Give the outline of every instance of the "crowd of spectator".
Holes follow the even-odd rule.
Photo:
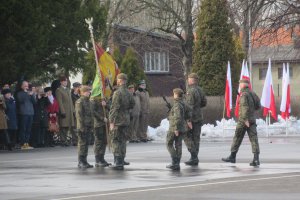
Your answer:
[[[0,88],[1,93],[0,96],[0,149],[4,150],[23,149],[21,150],[45,147],[52,147],[56,145],[65,146],[76,145],[77,141],[76,132],[74,128],[74,103],[79,97],[79,89],[82,84],[75,82],[71,91],[68,86],[68,81],[66,77],[62,76],[60,79],[52,82],[51,86],[45,87],[33,84],[25,80],[20,81],[18,84],[11,85],[7,84]]]

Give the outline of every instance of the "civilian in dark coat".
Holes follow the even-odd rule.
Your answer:
[[[6,112],[7,122],[7,129],[13,148],[16,144],[17,140],[17,128],[18,130],[17,121],[17,115],[16,106],[16,102],[12,95],[12,93],[10,89],[5,89],[1,92],[4,96],[6,107],[5,114]]]

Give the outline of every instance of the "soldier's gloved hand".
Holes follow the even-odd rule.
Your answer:
[[[66,118],[66,114],[64,113],[62,113],[60,114],[61,118]]]

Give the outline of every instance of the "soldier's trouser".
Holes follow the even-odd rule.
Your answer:
[[[231,152],[238,152],[240,146],[242,142],[246,131],[247,131],[252,148],[252,152],[255,153],[260,153],[260,151],[258,141],[256,126],[257,126],[254,122],[252,125],[251,123],[249,128],[245,126],[245,124],[241,122],[238,122],[236,128],[235,133],[231,147]]]
[[[105,125],[104,126],[98,127],[94,129],[94,139],[95,137],[94,144],[94,152],[95,156],[100,155],[104,155],[106,150],[107,142],[106,128]]]
[[[128,129],[128,127],[126,126],[115,126],[113,130],[110,132],[111,142],[111,148],[113,153],[115,157],[125,157],[126,155],[126,145],[127,139],[126,141],[126,136]]]
[[[132,140],[136,140],[138,139],[137,135],[139,126],[139,116],[134,116],[131,121],[130,123],[129,134],[129,138],[127,139]]]
[[[139,125],[138,134],[138,138],[142,140],[145,139],[147,139],[147,135],[148,123],[148,114],[146,113],[141,113],[139,117]]]
[[[187,148],[190,153],[195,153],[197,156],[199,152],[200,143],[200,139],[202,123],[201,122],[197,122],[197,123],[192,122],[193,129],[188,132],[189,133],[184,134],[184,141]]]
[[[88,154],[88,147],[89,143],[87,142],[89,142],[92,131],[92,129],[90,128],[88,128],[84,131],[82,131],[78,130],[78,156],[87,156]]]
[[[173,132],[168,131],[166,139],[166,145],[169,152],[172,158],[178,158],[180,161],[182,154],[182,133],[179,134],[179,136],[175,136],[175,133]]]

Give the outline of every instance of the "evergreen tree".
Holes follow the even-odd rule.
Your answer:
[[[123,57],[121,53],[119,48],[118,47],[114,49],[113,54],[114,55],[112,55],[114,59],[119,67],[121,66]]]
[[[230,24],[228,20],[229,19],[227,2],[226,0],[203,0],[200,13],[198,17],[197,32],[196,30],[197,38],[194,48],[193,57],[193,71],[199,74],[200,79],[199,81],[202,88],[203,88],[207,95],[224,95],[226,76],[227,63],[229,60],[231,64],[233,80],[237,80],[236,78],[238,75],[237,70],[240,66],[240,62],[237,53],[236,46]]]
[[[121,72],[127,74],[128,78],[128,82],[127,80],[128,85],[131,84],[137,85],[139,81],[143,79],[145,80],[146,78],[145,74],[142,68],[139,66],[137,57],[135,52],[132,48],[128,48],[122,60],[121,67]]]

